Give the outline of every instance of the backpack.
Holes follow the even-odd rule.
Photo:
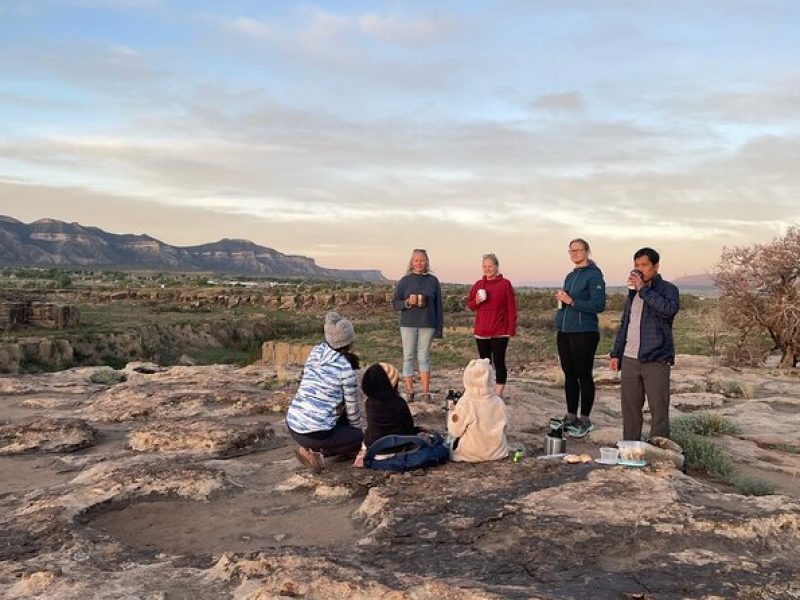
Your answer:
[[[419,468],[439,465],[449,461],[449,450],[440,434],[434,432],[427,434],[405,435],[389,435],[378,439],[366,451],[363,461],[364,467],[385,471],[402,472]],[[376,454],[385,454],[395,452],[392,456],[382,459],[375,459]]]

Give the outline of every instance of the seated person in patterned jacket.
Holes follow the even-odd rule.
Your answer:
[[[355,340],[354,328],[351,322],[335,312],[328,312],[324,323],[325,341],[313,348],[305,364],[299,388],[287,411],[286,421],[290,434],[300,447],[294,451],[298,460],[316,472],[324,466],[324,456],[347,455],[354,456],[360,448],[363,440],[362,423],[358,399],[358,388],[355,372],[359,367],[358,357],[349,351]]]

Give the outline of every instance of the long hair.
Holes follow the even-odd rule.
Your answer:
[[[337,349],[333,349],[345,357],[355,371],[360,368],[360,357],[356,354],[351,351],[352,344],[348,344],[347,346]]]

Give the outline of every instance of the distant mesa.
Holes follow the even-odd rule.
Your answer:
[[[162,270],[187,272],[196,271],[279,277],[299,277],[336,280],[367,281],[386,281],[380,270],[363,270],[331,269],[318,266],[312,258],[284,254],[271,248],[260,246],[248,240],[236,239],[223,239],[217,242],[185,247],[172,246],[147,235],[109,233],[99,228],[49,219],[42,219],[26,224],[11,217],[0,215],[0,266],[64,267],[69,268],[94,267],[98,268]]]
[[[702,274],[684,275],[674,279],[671,281],[680,288],[714,288],[715,286],[709,274],[704,273]]]

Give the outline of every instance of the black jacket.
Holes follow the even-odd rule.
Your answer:
[[[367,427],[364,438],[364,444],[368,447],[375,441],[387,435],[411,435],[417,432],[414,426],[413,418],[407,404],[392,385],[386,373],[379,364],[373,364],[366,370],[362,379],[361,387],[367,397],[366,406]]]

